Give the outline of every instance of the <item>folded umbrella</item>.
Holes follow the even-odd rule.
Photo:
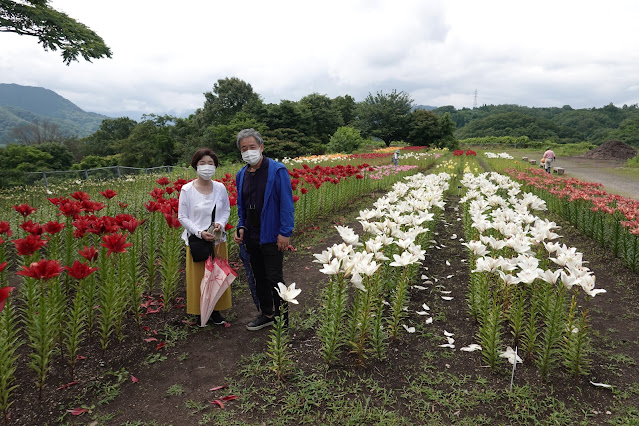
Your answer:
[[[227,259],[216,256],[215,258],[209,257],[205,263],[205,272],[200,287],[201,294],[200,301],[200,326],[205,327],[218,301],[237,276],[237,274],[230,266]]]

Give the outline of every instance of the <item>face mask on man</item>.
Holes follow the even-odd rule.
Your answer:
[[[254,166],[255,165],[259,162],[261,157],[261,153],[259,149],[254,149],[256,150],[249,150],[242,152],[242,157],[243,161],[244,161],[250,165]]]
[[[197,168],[197,173],[202,179],[206,180],[210,180],[215,173],[216,169],[215,165],[210,165],[206,164],[204,165],[198,165]]]

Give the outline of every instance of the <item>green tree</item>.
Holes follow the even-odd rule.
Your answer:
[[[205,102],[202,108],[197,110],[195,114],[195,118],[202,129],[211,125],[224,124],[228,124],[235,115],[242,111],[244,107],[249,108],[262,102],[258,94],[254,92],[251,85],[236,77],[220,79],[214,84],[212,92],[204,92]]]
[[[96,132],[82,140],[83,144],[83,154],[88,155],[107,156],[116,154],[117,150],[116,146],[122,141],[128,139],[133,130],[137,125],[137,122],[127,117],[121,117],[119,118],[103,120],[99,128]]]
[[[111,58],[111,51],[102,38],[86,26],[63,13],[51,8],[48,0],[26,0],[20,1],[0,0],[0,32],[8,32],[37,37],[45,50],[61,50],[64,63],[68,65],[73,61],[78,61],[78,57],[81,56],[88,61],[105,57]]]
[[[50,165],[54,159],[52,155],[33,146],[28,146],[16,144],[10,144],[5,148],[0,148],[0,169],[5,170],[17,170],[23,172],[30,172],[51,170]]]
[[[207,146],[214,150],[221,159],[228,161],[235,161],[241,158],[239,151],[236,146],[236,137],[240,130],[247,128],[253,128],[262,134],[267,128],[265,124],[259,122],[245,113],[239,113],[231,120],[229,124],[222,124],[214,125],[209,127],[200,141],[202,146]]]
[[[360,130],[354,128],[350,126],[344,126],[337,129],[333,136],[331,136],[330,141],[327,147],[327,151],[333,153],[351,153],[364,143],[364,139],[361,137]]]
[[[350,125],[355,120],[356,116],[356,112],[357,104],[354,98],[349,95],[345,95],[343,96],[339,96],[333,99],[332,102],[335,109],[340,113],[342,117],[342,121],[344,125]]]
[[[52,159],[47,170],[66,170],[70,169],[73,163],[73,156],[67,147],[60,143],[51,142],[37,145],[37,149],[52,156]]]
[[[442,130],[440,124],[440,118],[435,112],[420,109],[412,112],[410,130],[406,141],[412,145],[419,146],[436,145],[436,142],[442,138]]]
[[[310,128],[309,132],[305,132],[307,135],[319,138],[324,143],[328,143],[330,137],[339,127],[343,125],[343,120],[340,111],[334,108],[332,101],[328,96],[313,93],[300,99],[299,104],[302,108],[305,108],[309,115],[310,119]]]
[[[172,122],[173,118],[169,116],[157,116],[152,114],[143,116],[143,120],[133,129],[130,135],[127,139],[117,142],[116,147],[120,152],[120,165],[124,166],[144,168],[175,164],[176,158],[174,147],[174,143],[169,125]]]
[[[408,126],[410,122],[410,114],[413,101],[409,95],[403,92],[398,92],[394,89],[389,95],[379,91],[374,97],[370,92],[365,100],[358,105],[357,115],[359,119],[357,123],[358,126],[366,136],[372,136],[380,138],[385,142],[386,146],[390,146],[390,142],[404,139],[408,134]]]

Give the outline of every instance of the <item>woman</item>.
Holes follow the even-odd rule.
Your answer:
[[[178,218],[185,230],[182,237],[186,244],[186,274],[187,314],[200,315],[200,284],[204,274],[204,268],[205,262],[194,262],[190,252],[188,241],[189,234],[216,244],[215,257],[227,258],[226,235],[224,230],[230,215],[230,205],[228,195],[225,187],[222,183],[211,180],[219,163],[218,157],[211,149],[201,148],[192,156],[191,165],[197,172],[197,178],[182,187],[179,198]],[[231,293],[229,287],[216,304],[210,320],[217,325],[221,325],[226,322],[219,311],[229,309],[231,305]],[[223,237],[221,241],[215,241],[214,235],[221,232]],[[215,221],[212,225],[212,213],[215,206]]]

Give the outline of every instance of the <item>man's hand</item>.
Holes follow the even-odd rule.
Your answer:
[[[234,235],[234,241],[238,244],[242,244],[243,242],[244,230],[243,228],[239,228],[233,235]]]
[[[278,235],[277,240],[277,246],[279,251],[283,251],[289,246],[290,242],[290,237],[285,237],[281,235]]]

